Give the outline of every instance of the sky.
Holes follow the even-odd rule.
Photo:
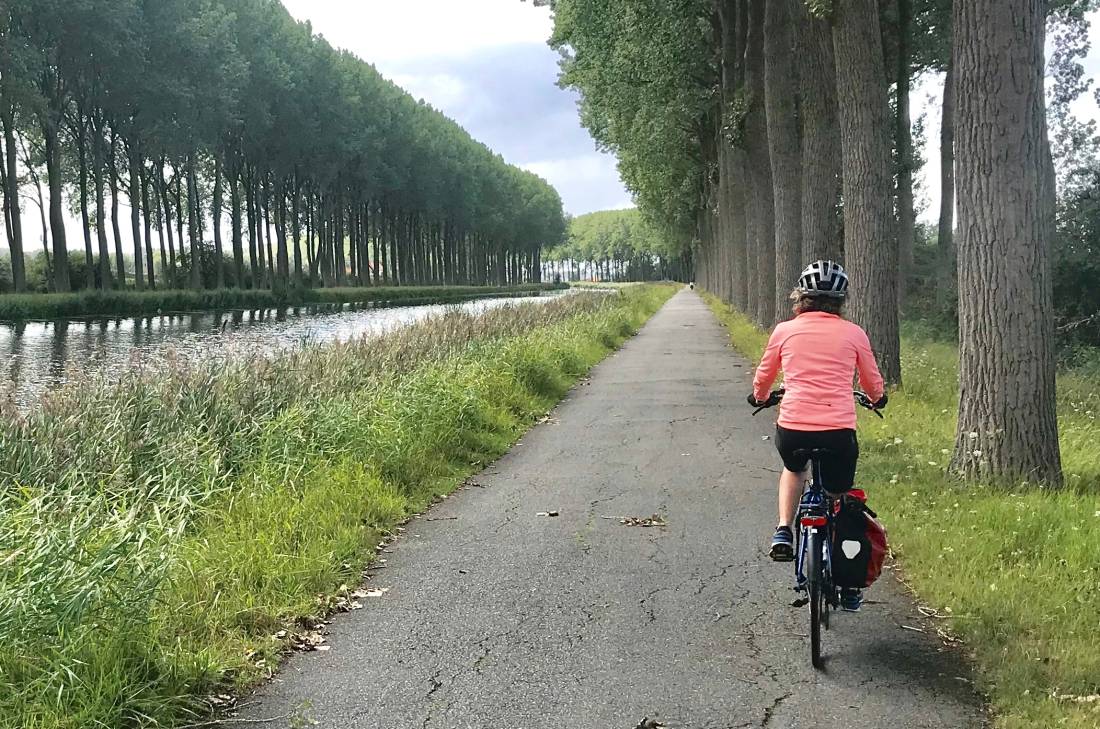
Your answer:
[[[311,21],[314,31],[376,66],[382,74],[451,117],[511,163],[530,170],[547,179],[561,193],[567,213],[578,215],[597,210],[631,207],[633,201],[619,178],[614,157],[598,150],[579,122],[576,93],[558,88],[558,55],[546,43],[553,28],[549,10],[516,0],[282,0],[295,18]],[[923,116],[926,146],[922,152],[927,164],[916,175],[918,220],[934,224],[937,219],[940,194],[938,148],[943,75],[929,74],[915,81],[911,99],[914,122]],[[1100,108],[1090,92],[1075,104],[1078,118],[1100,120]],[[83,239],[78,221],[70,215],[65,218],[70,247],[81,248]],[[1100,47],[1094,48],[1084,63],[1088,77],[1100,78]],[[27,203],[24,210],[25,229],[38,232],[37,208]],[[1100,11],[1092,15],[1093,33],[1100,27]],[[123,202],[123,220],[130,213]]]
[[[323,0],[282,0],[297,19],[312,21],[314,29],[336,46],[347,49],[375,65],[381,73],[459,122],[475,137],[503,155],[507,161],[541,175],[560,191],[568,212],[577,215],[596,210],[629,207],[632,202],[619,177],[613,156],[599,152],[578,119],[575,93],[557,87],[558,55],[545,44],[553,28],[549,10],[516,0]],[[923,115],[926,165],[916,177],[920,221],[936,222],[940,195],[938,148],[943,75],[929,74],[916,80],[911,99],[914,122]],[[1079,117],[1100,119],[1100,111],[1090,93],[1075,107]],[[1100,52],[1097,48],[1084,62],[1090,77],[1100,76]],[[1098,12],[1093,19],[1094,28],[1100,19]]]
[[[548,180],[562,195],[566,210],[574,215],[632,205],[630,196],[621,183],[613,156],[599,152],[589,135],[579,124],[575,93],[557,87],[558,55],[546,43],[553,28],[549,10],[516,0],[282,0],[294,18],[311,21],[314,30],[334,45],[348,50],[376,66],[383,75],[446,114],[513,164],[532,171]]]

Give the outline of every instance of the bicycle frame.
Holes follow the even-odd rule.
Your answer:
[[[834,607],[837,603],[831,577],[831,548],[833,532],[833,515],[835,499],[825,491],[822,482],[820,460],[814,456],[811,460],[811,479],[801,499],[797,517],[800,535],[799,546],[795,562],[796,591],[806,591],[808,582],[805,570],[808,548],[811,543],[810,534],[820,531],[824,536],[822,543],[823,552],[821,562],[823,575],[820,575],[830,605]]]

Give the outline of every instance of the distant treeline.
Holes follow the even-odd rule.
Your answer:
[[[673,240],[666,232],[645,220],[637,209],[594,212],[570,220],[568,238],[564,243],[549,250],[545,255],[548,272],[557,280],[645,281],[650,280],[683,280],[690,269],[690,258],[681,242]]]

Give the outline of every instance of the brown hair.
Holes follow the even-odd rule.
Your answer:
[[[793,303],[792,310],[795,316],[809,312],[821,312],[841,316],[845,302],[845,298],[830,296],[809,296],[795,288],[790,297]]]

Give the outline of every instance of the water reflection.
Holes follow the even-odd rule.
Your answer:
[[[481,299],[460,304],[378,308],[367,305],[328,305],[261,310],[159,315],[141,317],[0,324],[0,360],[6,363],[3,373],[18,405],[30,405],[42,393],[75,379],[93,379],[116,376],[134,366],[156,366],[169,357],[175,360],[217,362],[241,353],[268,353],[309,342],[344,341],[355,336],[377,334],[452,308],[476,312],[527,301],[549,299],[561,293],[533,297]]]

